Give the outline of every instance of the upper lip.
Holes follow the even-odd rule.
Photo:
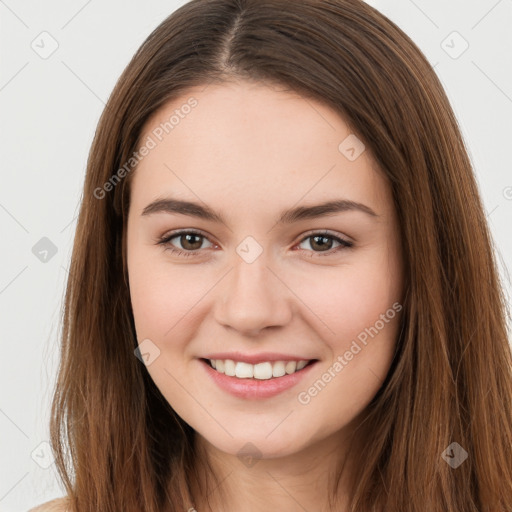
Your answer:
[[[287,361],[297,361],[304,360],[309,361],[315,358],[311,358],[281,353],[272,353],[268,352],[253,354],[244,354],[240,352],[224,352],[222,353],[216,353],[205,356],[205,359],[218,360],[232,360],[236,362],[243,362],[251,364],[257,364],[262,362]]]

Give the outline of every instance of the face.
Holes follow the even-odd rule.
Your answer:
[[[402,264],[398,227],[389,186],[365,148],[337,113],[323,104],[273,86],[240,82],[192,89],[157,112],[145,126],[142,138],[147,148],[133,176],[127,231],[128,274],[136,331],[149,374],[172,407],[212,448],[235,455],[249,442],[267,458],[294,454],[341,432],[365,409],[380,387],[390,365],[397,336],[402,286]]]

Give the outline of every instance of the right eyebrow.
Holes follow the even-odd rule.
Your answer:
[[[225,224],[227,224],[221,214],[215,212],[208,207],[194,202],[169,198],[157,199],[145,207],[141,215],[143,216],[158,213],[165,213],[186,215]]]

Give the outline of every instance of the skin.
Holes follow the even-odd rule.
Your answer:
[[[243,82],[193,88],[160,109],[146,124],[141,141],[193,96],[199,104],[142,159],[133,177],[127,232],[128,273],[138,342],[149,339],[161,352],[146,369],[172,408],[196,431],[200,451],[209,457],[222,484],[208,496],[215,512],[241,510],[249,512],[310,510],[327,511],[327,478],[345,454],[354,425],[383,382],[391,363],[401,314],[388,321],[308,404],[300,403],[297,396],[312,386],[350,346],[360,333],[371,326],[402,297],[402,256],[397,221],[389,185],[375,164],[368,148],[352,162],[337,147],[352,132],[342,118],[328,106],[275,86]],[[245,353],[282,352],[319,360],[314,370],[296,386],[272,398],[256,400],[233,397],[212,383],[198,358],[214,352],[234,350]],[[341,198],[359,202],[374,210],[376,217],[354,210],[283,225],[275,224],[283,209]],[[199,202],[223,214],[227,224],[166,212],[141,215],[151,201],[167,197]],[[235,248],[248,236],[253,237],[264,251],[250,265],[240,257]],[[353,247],[334,251],[339,245],[332,237],[327,240],[328,255],[309,237],[322,229],[354,243]],[[189,243],[178,235],[164,247],[157,241],[175,229],[198,229],[205,234]],[[258,448],[262,458],[253,465],[246,465],[237,454],[248,441]],[[194,503],[198,512],[210,510],[198,489]],[[196,246],[196,256],[186,257],[169,252],[173,248],[191,252]],[[340,504],[346,503],[345,488],[341,485]]]

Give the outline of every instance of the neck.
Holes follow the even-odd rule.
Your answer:
[[[196,512],[230,512],[242,510],[246,512],[268,512],[268,510],[280,510],[280,512],[295,512],[299,510],[314,510],[320,512],[330,512],[347,510],[349,473],[348,445],[346,431],[339,432],[292,454],[274,458],[248,459],[220,451],[200,435],[196,433],[196,460],[197,474],[202,476],[192,490],[195,501]],[[330,505],[328,497],[333,491],[335,484],[335,478],[341,471],[341,475],[335,499]]]

